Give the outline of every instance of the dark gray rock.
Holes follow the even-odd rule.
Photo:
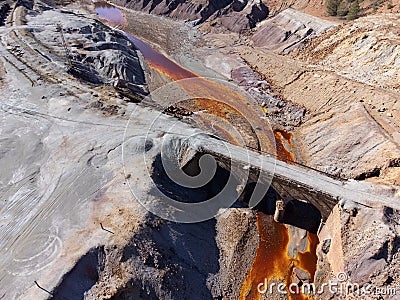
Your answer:
[[[305,108],[287,101],[282,100],[272,96],[274,92],[269,82],[261,78],[260,74],[248,67],[241,67],[233,70],[232,69],[231,76],[234,82],[245,89],[256,100],[258,105],[262,106],[266,110],[266,115],[274,128],[280,128],[281,126],[290,129],[294,126],[298,126],[303,120],[305,115]]]
[[[232,31],[237,32],[249,28],[254,28],[256,24],[267,17],[269,13],[267,6],[260,0],[203,0],[199,1],[187,0],[164,1],[156,0],[149,1],[143,0],[134,1],[122,0],[113,0],[115,4],[126,6],[132,9],[145,12],[160,15],[164,15],[176,19],[191,21],[196,21],[196,24],[201,24],[207,21],[212,21],[221,18],[221,24],[226,28]]]
[[[30,18],[30,24],[37,25],[45,25],[51,23],[63,25],[54,26],[54,34],[50,35],[41,31],[34,33],[41,41],[56,49],[57,51],[64,52],[68,61],[69,73],[81,80],[95,84],[107,84],[130,89],[133,92],[142,96],[148,94],[144,73],[135,46],[120,32],[116,31],[105,25],[95,20],[83,17],[77,14],[71,12],[67,13],[55,10],[49,10]]]
[[[329,252],[331,243],[331,239],[325,239],[322,244],[322,248],[320,249],[324,252],[323,253],[327,254]]]
[[[257,47],[261,47],[281,53],[288,53],[302,46],[307,39],[322,33],[335,26],[337,26],[334,23],[320,19],[296,10],[290,8],[281,12],[272,18],[267,20],[262,24],[253,37],[253,41]]]
[[[9,12],[11,8],[9,4],[6,2],[1,2],[0,5],[0,26],[1,26],[5,25],[6,19]]]

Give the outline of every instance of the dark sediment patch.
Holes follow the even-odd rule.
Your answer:
[[[62,300],[67,299],[75,299],[73,300],[84,299],[85,294],[99,279],[99,275],[102,268],[104,256],[104,248],[102,247],[91,249],[91,250],[79,259],[72,270],[66,274],[64,276],[61,282],[54,290],[52,299],[58,299]]]

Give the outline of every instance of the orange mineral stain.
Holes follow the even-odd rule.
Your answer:
[[[271,282],[272,279],[274,282],[283,281],[288,288],[292,282],[292,272],[294,267],[298,267],[308,272],[311,276],[312,281],[316,271],[317,263],[316,248],[319,242],[317,235],[308,233],[308,246],[305,252],[299,252],[297,257],[293,258],[288,255],[289,235],[288,229],[284,224],[276,223],[271,216],[258,212],[257,215],[257,223],[260,240],[258,248],[251,268],[241,288],[239,300],[254,300],[262,298],[257,288],[260,283]],[[311,299],[307,296],[302,294],[292,294],[287,290],[289,299],[298,300]],[[276,287],[273,292],[277,293]]]
[[[316,249],[319,242],[317,234],[308,233],[308,243],[306,251],[297,253],[297,257],[290,257],[288,254],[288,247],[290,239],[289,233],[287,228],[284,224],[276,223],[271,216],[258,212],[257,215],[257,223],[260,240],[258,248],[251,268],[241,288],[239,300],[257,300],[262,297],[257,288],[260,283],[271,282],[283,282],[287,288],[288,298],[291,300],[302,300],[311,299],[311,297],[302,294],[299,287],[300,293],[291,293],[288,289],[293,280],[292,276],[294,267],[297,267],[308,272],[311,278],[311,283],[313,281],[317,266],[317,260]],[[283,130],[275,130],[274,134],[276,142],[276,147],[278,159],[293,164],[295,159],[294,154],[286,148],[286,144],[292,148],[294,147],[292,142],[293,134]],[[277,293],[276,287],[272,292]]]
[[[203,111],[228,120],[239,119],[244,123],[248,123],[251,129],[258,128],[257,136],[260,141],[259,150],[275,153],[275,141],[273,137],[268,123],[261,119],[263,115],[263,111],[255,106],[249,106],[248,99],[241,93],[231,89],[231,88],[222,84],[200,76],[185,69],[163,55],[144,42],[131,35],[127,34],[132,43],[140,50],[148,65],[152,68],[175,81],[187,94],[192,99],[195,104],[190,107],[192,111]],[[233,141],[237,144],[237,139],[231,137],[227,140]],[[250,146],[245,143],[240,143],[241,146]],[[196,80],[185,80],[183,79],[196,78]],[[222,136],[226,136],[226,129]],[[239,126],[238,131],[242,130]]]
[[[195,105],[189,107],[195,111],[203,111],[218,117],[230,123],[240,116],[242,120],[246,120],[251,123],[253,129],[257,128],[257,135],[260,143],[258,149],[271,153],[275,153],[275,144],[278,159],[290,163],[294,163],[294,154],[285,146],[294,147],[292,142],[293,134],[279,129],[270,134],[270,126],[259,116],[266,116],[262,109],[249,106],[248,101],[243,95],[220,83],[202,77],[184,68],[172,61],[143,41],[127,33],[123,32],[141,52],[149,67],[178,82],[179,86],[192,98]],[[260,240],[259,246],[251,268],[241,288],[239,299],[246,300],[260,299],[261,295],[257,289],[258,283],[264,283],[265,279],[278,281],[282,280],[289,286],[292,281],[292,271],[296,266],[308,272],[313,279],[316,269],[317,258],[316,251],[319,239],[316,235],[308,234],[308,249],[303,253],[299,253],[295,259],[288,256],[289,234],[287,227],[274,221],[273,217],[259,212],[257,216],[257,223]],[[103,2],[96,2],[95,7],[99,17],[107,21],[112,25],[127,26],[126,18],[118,8]],[[204,115],[199,114],[193,117],[197,121],[203,123],[205,127],[211,127],[219,133],[221,137],[237,145],[246,146],[237,136],[224,126],[223,122],[215,123]],[[298,300],[308,299],[308,296],[300,295],[289,295],[289,299]],[[186,81],[182,79],[198,78],[194,81]],[[241,128],[235,128],[240,132]]]
[[[182,67],[176,63],[165,56],[160,52],[151,47],[150,45],[139,39],[129,34],[125,33],[132,42],[140,51],[149,67],[154,69],[159,72],[175,81],[182,80],[182,79],[198,77],[198,75]]]
[[[259,245],[254,259],[253,264],[241,289],[239,298],[240,300],[253,299],[260,299],[261,295],[258,291],[257,287],[260,283],[264,283],[266,277],[267,279],[276,278],[285,278],[286,270],[290,265],[290,259],[287,255],[287,248],[289,241],[289,234],[287,228],[282,224],[276,223],[273,219],[273,217],[259,212],[257,215],[257,224],[260,237]]]
[[[316,272],[317,266],[317,262],[318,258],[316,254],[316,250],[319,243],[319,240],[317,234],[309,233],[308,234],[308,247],[306,251],[304,252],[299,252],[298,255],[298,262],[299,260],[298,266],[302,269],[307,271],[311,276],[311,280],[313,281],[314,276]]]
[[[293,164],[295,160],[294,154],[285,146],[285,143],[292,148],[294,147],[294,146],[292,142],[293,134],[285,131],[283,130],[275,130],[274,133],[276,148],[277,158],[280,160],[290,164]]]
[[[130,40],[140,51],[149,67],[177,82],[180,87],[191,97],[196,105],[190,107],[194,111],[206,111],[227,120],[231,124],[246,123],[250,124],[250,130],[256,130],[257,138],[260,142],[256,146],[260,150],[275,154],[275,140],[268,123],[261,118],[265,115],[262,110],[256,106],[251,106],[248,100],[244,95],[221,83],[200,76],[184,68],[168,58],[145,42],[125,32],[120,32],[125,34]],[[119,25],[126,28],[126,19],[121,10],[107,3],[101,2],[96,2],[95,7],[99,17],[113,25]],[[249,133],[248,126],[236,126],[235,128],[244,136]],[[242,146],[255,146],[240,142],[239,144],[237,137],[229,137],[227,141],[231,141]],[[229,130],[226,129],[221,132],[221,136],[226,137]],[[182,79],[197,78],[196,80],[184,80]]]

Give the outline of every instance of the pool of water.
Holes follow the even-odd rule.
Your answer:
[[[107,3],[107,2],[100,1],[94,3],[95,7],[95,10],[98,16],[102,19],[107,20],[111,25],[116,26],[124,26],[128,23],[123,13],[117,8]]]

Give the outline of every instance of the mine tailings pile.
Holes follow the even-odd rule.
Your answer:
[[[269,132],[269,128],[246,104],[246,100],[243,96],[221,84],[202,77],[180,66],[172,61],[143,41],[131,35],[124,33],[141,52],[146,62],[150,68],[168,77],[173,81],[183,81],[177,83],[190,95],[196,95],[196,90],[200,89],[208,96],[201,99],[196,98],[189,106],[191,110],[205,111],[227,120],[232,120],[232,116],[236,117],[239,115],[246,120],[250,120],[259,127],[261,132],[257,132],[259,139],[258,150],[269,152],[276,146],[276,152],[279,159],[288,163],[293,163],[295,159],[294,155],[286,146],[293,147],[292,141],[293,135],[283,130],[274,131],[273,138],[261,131]],[[274,221],[273,216],[257,212],[257,223],[260,241],[253,264],[241,289],[240,299],[260,299],[261,295],[257,290],[257,284],[272,280],[276,282],[283,281],[288,287],[293,281],[292,276],[294,267],[297,267],[308,272],[312,282],[316,271],[317,261],[316,249],[319,242],[316,234],[308,233],[308,245],[306,251],[297,253],[297,257],[289,257],[288,248],[290,238],[288,228],[283,224]],[[107,3],[97,1],[95,5],[96,11],[100,18],[105,20],[112,25],[126,26],[126,19],[119,9]],[[238,145],[255,147],[251,143],[244,145],[233,136],[229,136],[221,127],[221,135],[232,143]],[[304,294],[290,294],[289,299],[309,299]],[[187,78],[199,78],[195,82],[185,83]],[[220,102],[212,99],[224,99]],[[203,123],[207,126],[207,122],[203,119]]]

